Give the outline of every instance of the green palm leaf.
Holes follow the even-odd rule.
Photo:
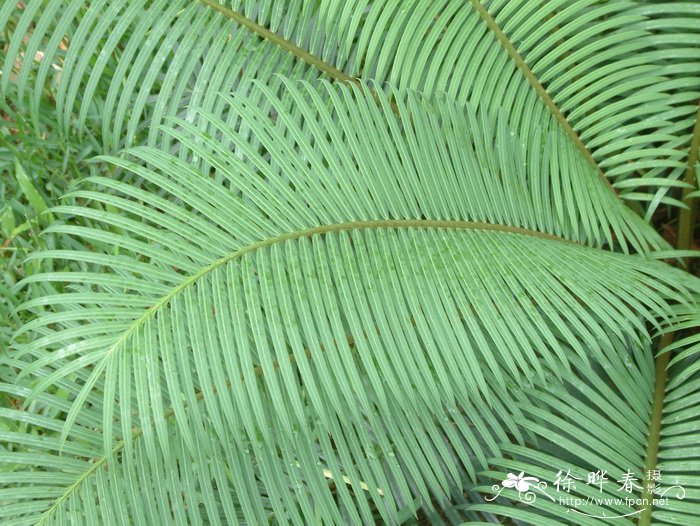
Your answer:
[[[33,258],[73,260],[85,271],[29,276],[24,282],[67,281],[70,293],[32,300],[24,308],[50,305],[54,311],[25,325],[23,333],[31,336],[10,364],[21,368],[23,380],[5,390],[32,403],[33,411],[2,410],[8,420],[31,423],[30,431],[4,434],[17,452],[2,457],[13,466],[0,479],[12,485],[4,494],[3,520],[11,524],[84,522],[169,524],[247,522],[314,523],[398,522],[422,507],[431,511],[473,486],[490,458],[529,444],[538,431],[523,424],[529,414],[518,402],[517,384],[570,380],[580,369],[617,361],[628,346],[640,350],[651,341],[645,325],[672,319],[674,302],[690,308],[698,280],[650,258],[600,250],[614,240],[643,249],[656,241],[632,214],[625,213],[551,117],[542,118],[523,141],[510,129],[506,117],[397,89],[283,83],[283,96],[260,84],[250,95],[226,97],[228,121],[205,110],[198,113],[208,132],[180,118],[166,132],[177,145],[177,156],[152,147],[138,147],[109,162],[135,173],[157,193],[109,178],[90,178],[99,191],[82,189],[73,196],[112,207],[66,205],[53,210],[63,218],[85,217],[93,226],[56,222],[48,231],[76,236],[110,251],[46,251]],[[188,159],[201,159],[217,173],[203,173]],[[649,392],[637,386],[635,403],[642,408]]]
[[[145,127],[160,124],[164,117],[177,115],[192,118],[186,107],[193,105],[221,114],[220,91],[232,89],[250,78],[272,79],[272,73],[286,73],[304,79],[304,69],[277,47],[263,42],[245,29],[236,29],[233,22],[196,3],[158,1],[150,3],[121,0],[116,2],[46,2],[39,0],[14,13],[10,3],[0,14],[0,27],[7,26],[16,17],[16,26],[10,36],[3,71],[3,92],[17,88],[17,101],[22,109],[27,104],[38,129],[42,94],[48,85],[55,93],[58,127],[71,136],[74,125],[81,132],[88,126],[101,135],[104,152],[116,153],[124,144],[131,145],[147,133],[148,141],[155,144],[161,139],[154,128],[147,132]],[[26,32],[31,25],[31,38],[24,44]],[[39,53],[42,60],[26,60]],[[310,79],[317,75],[311,70]],[[14,75],[17,83],[10,83]]]
[[[697,183],[700,14],[695,3],[640,1],[366,1],[96,2],[30,0],[1,6],[3,113],[32,116],[35,138],[9,150],[12,163],[40,167],[48,143],[65,149],[63,166],[99,151],[109,155],[89,169],[95,176],[53,211],[59,218],[46,233],[50,250],[29,256],[23,319],[37,315],[17,333],[17,351],[1,356],[0,504],[3,523],[221,524],[226,523],[494,523],[503,514],[518,524],[600,523],[542,500],[525,509],[520,501],[480,504],[486,478],[524,470],[544,478],[552,467],[660,469],[686,487],[687,499],[641,510],[615,505],[597,509],[649,523],[695,524],[698,518],[697,441],[697,280],[654,260],[679,256],[611,191],[610,185],[649,221],[660,205],[690,203]],[[649,328],[663,324],[684,334],[651,365]],[[690,248],[694,211],[682,210],[677,247]],[[276,74],[298,79],[327,78],[357,87],[295,84]]]
[[[69,127],[75,114],[80,128],[91,115],[102,132],[107,153],[115,153],[122,144],[131,145],[142,126],[160,124],[163,118],[179,114],[194,118],[186,106],[201,107],[222,117],[216,92],[234,89],[246,78],[269,80],[272,70],[310,79],[323,74],[345,82],[356,77],[379,84],[385,82],[431,94],[444,93],[457,102],[504,108],[514,131],[525,137],[529,126],[553,114],[571,140],[604,180],[611,179],[627,201],[645,201],[648,219],[661,203],[680,204],[670,193],[682,183],[700,93],[699,12],[695,3],[578,0],[537,2],[441,0],[322,2],[305,0],[263,3],[234,0],[226,5],[215,2],[109,2],[82,3],[33,1],[20,13],[10,39],[2,77],[5,93],[17,63],[21,63],[18,84],[20,99],[33,83],[32,108],[37,110],[41,93],[52,75],[62,127]],[[0,11],[0,28],[12,21],[13,3]],[[35,55],[38,50],[44,54],[40,64],[29,63],[22,57]],[[159,140],[157,131],[149,131],[149,144]],[[30,40],[23,44],[27,29],[33,26]]]

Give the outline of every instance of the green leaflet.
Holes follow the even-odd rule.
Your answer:
[[[22,167],[20,163],[16,159],[15,166],[15,173],[18,183],[31,207],[33,208],[38,220],[42,226],[46,226],[53,220],[53,216],[48,210],[45,202],[34,186],[31,180]]]

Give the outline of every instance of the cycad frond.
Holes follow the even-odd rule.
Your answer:
[[[33,1],[24,9],[11,38],[3,72],[5,89],[19,60],[19,92],[27,90],[32,69],[37,68],[33,99],[34,109],[62,46],[69,48],[60,66],[63,70],[54,87],[64,127],[75,113],[81,126],[90,113],[101,123],[108,154],[115,153],[120,144],[131,145],[140,126],[160,123],[163,117],[186,113],[186,105],[205,107],[220,117],[215,94],[238,86],[242,78],[269,78],[270,71],[289,72],[297,79],[329,74],[341,81],[357,77],[380,84],[385,82],[430,94],[445,93],[458,102],[504,109],[514,130],[521,135],[547,115],[554,115],[585,158],[629,200],[646,200],[648,217],[661,202],[677,204],[668,191],[681,184],[700,90],[700,15],[695,4],[635,1],[600,2],[592,0],[530,2],[526,0],[481,3],[477,0],[344,1],[318,2],[314,0],[259,2],[236,0],[222,4],[214,2],[109,2],[92,2],[87,8],[78,0],[69,3]],[[39,65],[29,67],[25,58],[39,51],[44,55]],[[12,14],[11,3],[0,14],[0,28],[6,25]],[[30,40],[23,48],[26,29],[34,24]],[[145,101],[156,96],[152,115]],[[120,128],[129,120],[125,139]],[[260,43],[254,33],[270,41]]]
[[[498,483],[491,488],[481,487],[483,491],[511,499],[529,505],[524,507],[488,503],[466,507],[474,511],[482,510],[534,524],[606,525],[613,519],[616,523],[645,525],[668,524],[691,526],[700,521],[700,453],[697,446],[700,441],[697,419],[700,409],[700,377],[693,363],[679,363],[668,369],[669,380],[665,390],[654,395],[663,401],[663,411],[655,415],[653,400],[654,385],[666,371],[655,371],[651,353],[647,349],[614,362],[604,359],[602,372],[588,368],[577,371],[576,379],[568,378],[564,384],[531,394],[521,407],[524,417],[516,422],[525,430],[537,436],[536,446],[507,446],[503,448],[504,456],[489,461],[497,468],[534,477],[547,484],[539,490],[534,484],[530,493],[502,488]],[[650,421],[655,420],[660,434],[649,436]],[[490,476],[505,479],[505,472],[492,472]],[[558,469],[562,473],[556,487]],[[600,472],[601,478],[588,476]],[[656,461],[649,465],[650,455]],[[569,482],[563,482],[569,473]]]
[[[181,523],[265,522],[272,513],[279,523],[309,524],[321,516],[335,524],[371,522],[375,514],[392,524],[421,505],[429,510],[463,488],[506,443],[524,444],[532,430],[514,424],[526,417],[509,390],[515,383],[570,376],[571,364],[612,361],[628,341],[638,349],[650,340],[645,327],[673,315],[671,303],[688,304],[699,289],[696,279],[649,258],[600,250],[614,236],[641,249],[654,241],[633,216],[618,212],[612,195],[565,142],[557,125],[546,118],[531,130],[526,148],[501,116],[396,90],[370,90],[368,86],[287,85],[282,100],[263,85],[256,96],[228,96],[226,112],[237,127],[204,110],[208,133],[181,119],[167,132],[178,143],[179,157],[149,146],[130,149],[127,159],[109,159],[148,181],[156,193],[107,178],[91,178],[101,191],[80,190],[75,195],[110,207],[57,207],[56,214],[91,218],[93,227],[56,223],[49,230],[84,238],[103,251],[50,251],[33,257],[70,259],[85,265],[85,271],[30,276],[26,281],[67,281],[73,293],[34,300],[25,306],[51,305],[55,311],[24,326],[34,339],[21,347],[24,380],[15,395],[29,395],[43,414],[3,410],[6,416],[57,431],[65,413],[63,457],[59,438],[42,438],[45,456],[17,454],[3,457],[20,467],[1,476],[15,484],[1,513],[12,523],[84,521],[160,524]],[[217,170],[215,180],[188,161],[196,158]],[[57,384],[69,401],[47,390]],[[25,433],[7,435],[14,442],[24,441]],[[501,418],[487,421],[493,408]]]
[[[237,29],[232,21],[198,3],[184,0],[147,2],[126,0],[86,3],[82,1],[48,2],[30,1],[24,8],[8,3],[0,14],[0,29],[15,19],[16,26],[10,34],[3,70],[2,87],[5,94],[11,86],[19,92],[15,102],[21,109],[27,106],[39,129],[38,115],[42,94],[48,86],[54,93],[59,127],[68,135],[74,125],[81,131],[88,125],[102,135],[103,153],[117,153],[122,147],[134,144],[147,131],[149,143],[161,145],[156,126],[166,117],[178,116],[193,118],[187,106],[196,106],[221,115],[219,92],[235,89],[251,78],[274,80],[272,73],[288,74],[294,78],[314,78],[319,74],[298,62],[278,47],[263,41],[243,28]]]

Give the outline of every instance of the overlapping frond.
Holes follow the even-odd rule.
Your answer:
[[[679,186],[686,164],[700,91],[700,11],[697,4],[654,2],[545,2],[541,3],[496,1],[490,4],[489,11],[537,78],[546,88],[553,101],[566,117],[607,176],[616,180],[616,186],[627,199],[651,200],[650,213],[661,202],[675,202],[664,197],[670,186]]]
[[[647,327],[672,315],[671,303],[688,303],[698,287],[692,277],[651,259],[599,250],[613,236],[639,246],[649,242],[628,215],[608,212],[616,201],[596,177],[582,178],[578,158],[550,118],[537,123],[524,144],[504,117],[409,92],[323,84],[318,88],[287,82],[282,99],[264,85],[251,99],[237,94],[226,98],[228,122],[205,110],[196,115],[208,123],[206,133],[182,118],[167,130],[181,155],[141,146],[108,161],[135,173],[158,193],[100,176],[90,179],[99,191],[83,189],[73,196],[102,206],[62,206],[53,212],[70,221],[55,223],[49,230],[84,239],[100,251],[48,251],[32,258],[67,259],[86,266],[84,271],[30,276],[24,282],[62,281],[73,292],[31,300],[24,308],[53,307],[22,330],[32,337],[16,357],[25,377],[14,396],[31,399],[40,412],[4,410],[7,417],[62,432],[40,439],[47,455],[4,455],[19,467],[1,475],[12,484],[1,512],[13,524],[79,521],[218,524],[240,517],[255,525],[273,516],[280,523],[308,524],[321,515],[333,523],[396,522],[422,507],[429,510],[464,490],[505,444],[524,444],[531,430],[514,423],[526,419],[510,393],[514,385],[568,375],[572,363],[613,360],[623,342],[648,343]],[[187,161],[195,158],[214,168],[216,178]],[[76,217],[89,218],[93,226],[75,225]],[[6,435],[15,444],[29,435]]]
[[[258,9],[256,3],[234,0],[228,4],[265,26],[269,27],[350,74],[379,82],[385,81],[427,93],[445,92],[457,102],[476,102],[504,108],[515,131],[523,132],[544,113],[556,114],[586,156],[612,180],[626,199],[648,201],[649,216],[661,202],[678,203],[667,195],[671,188],[681,186],[700,92],[700,13],[696,4],[628,1],[600,2],[589,0],[569,2],[490,1],[486,2],[457,0],[397,2],[322,2],[316,17],[302,17],[316,3],[312,1],[295,3],[276,2],[267,9]],[[289,25],[295,19],[310,20],[308,25]]]
[[[696,3],[649,1],[408,0],[225,2],[32,0],[0,6],[3,112],[31,115],[40,148],[64,148],[63,164],[77,164],[95,151],[116,155],[124,146],[147,145],[101,161],[133,178],[95,177],[54,212],[61,218],[47,233],[67,243],[31,257],[28,264],[49,273],[28,275],[23,284],[36,290],[23,308],[38,315],[19,332],[19,351],[0,360],[0,518],[9,524],[60,523],[174,524],[353,523],[490,521],[495,513],[536,524],[600,524],[579,511],[623,515],[664,524],[694,524],[700,520],[698,465],[697,281],[654,260],[604,252],[601,247],[641,252],[667,247],[655,233],[616,198],[608,179],[627,201],[643,201],[648,220],[660,204],[673,204],[686,165],[700,94],[700,12]],[[659,455],[651,464],[684,488],[686,498],[642,511],[618,503],[571,511],[542,497],[531,509],[506,503],[479,505],[474,483],[486,466],[550,478],[554,467],[615,473],[645,468],[651,446]],[[664,351],[674,352],[657,443],[649,427],[653,378],[647,327],[670,321],[672,329],[691,332]],[[372,81],[358,87],[296,86],[276,74],[299,80]],[[686,248],[693,228],[688,213],[681,221]],[[8,320],[18,295],[0,306]],[[578,495],[601,497],[582,483]],[[24,144],[26,161],[43,164]],[[85,242],[90,250],[66,250]]]
[[[294,78],[314,78],[321,73],[311,70],[278,47],[266,42],[200,3],[182,0],[148,2],[123,0],[112,2],[47,2],[40,0],[21,4],[5,3],[0,14],[0,28],[15,24],[9,34],[2,73],[3,92],[15,87],[18,96],[13,102],[32,115],[39,133],[38,115],[42,95],[48,87],[55,96],[58,127],[69,136],[88,127],[102,139],[102,153],[117,153],[122,147],[145,141],[167,149],[168,145],[161,142],[157,127],[167,117],[179,116],[192,120],[194,115],[186,109],[191,106],[205,109],[225,118],[219,93],[243,88],[247,80],[254,78],[274,81],[273,73],[289,75]]]
[[[288,73],[294,78],[313,78],[324,74],[312,65],[322,62],[342,72],[340,80],[357,77],[380,84],[385,82],[431,94],[444,93],[457,102],[504,109],[514,130],[522,134],[546,115],[556,116],[569,140],[600,175],[611,180],[626,199],[645,201],[648,218],[660,203],[678,204],[669,192],[680,186],[700,93],[700,16],[696,4],[634,1],[500,1],[481,4],[478,0],[344,1],[247,2],[125,2],[48,2],[33,0],[21,11],[11,35],[2,76],[5,89],[18,66],[19,93],[30,92],[34,109],[50,78],[64,127],[75,118],[81,127],[91,115],[102,130],[106,153],[115,153],[121,144],[131,145],[141,127],[159,124],[165,116],[188,115],[187,106],[204,107],[221,117],[216,93],[235,89],[246,78],[268,78],[271,71]],[[15,9],[9,2],[0,13],[0,27],[7,27]],[[298,46],[308,57],[290,55],[291,46]],[[282,40],[274,44],[258,39],[271,34]],[[152,144],[159,135],[152,129],[147,140]],[[24,58],[40,56],[38,64]],[[238,28],[233,19],[247,22]]]
[[[650,447],[648,430],[652,412],[652,394],[654,387],[654,364],[649,349],[641,349],[614,361],[602,360],[602,369],[584,368],[560,385],[522,397],[527,401],[520,406],[524,416],[517,424],[538,437],[537,443],[529,446],[504,446],[504,456],[489,460],[496,469],[488,474],[496,481],[505,480],[507,472],[538,478],[527,490],[506,489],[498,483],[491,488],[481,487],[491,501],[498,494],[496,501],[468,507],[474,511],[485,510],[533,524],[605,525],[612,521],[623,524],[670,524],[692,526],[700,520],[700,490],[697,416],[699,409],[700,377],[692,362],[685,361],[671,366],[665,392],[660,437],[651,447],[658,452],[658,462],[648,467],[646,459]],[[508,499],[520,505],[508,506]]]

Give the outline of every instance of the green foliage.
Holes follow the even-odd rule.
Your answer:
[[[693,254],[685,241],[672,246],[658,233],[654,216],[679,214],[697,194],[698,100],[700,96],[700,11],[696,3],[628,1],[356,1],[228,2],[39,0],[0,6],[3,51],[2,197],[0,218],[3,240],[0,312],[8,322],[0,334],[0,521],[4,524],[560,524],[603,525],[612,514],[622,524],[696,524],[700,519],[700,373],[698,365],[700,279],[669,264]],[[658,507],[621,502],[569,505],[498,485],[512,473],[551,481],[560,468],[580,474],[603,469],[614,482],[626,472],[660,470],[685,496]],[[612,485],[601,491],[581,481],[570,495],[582,499],[618,495]],[[693,213],[680,213],[680,228],[692,231]]]

